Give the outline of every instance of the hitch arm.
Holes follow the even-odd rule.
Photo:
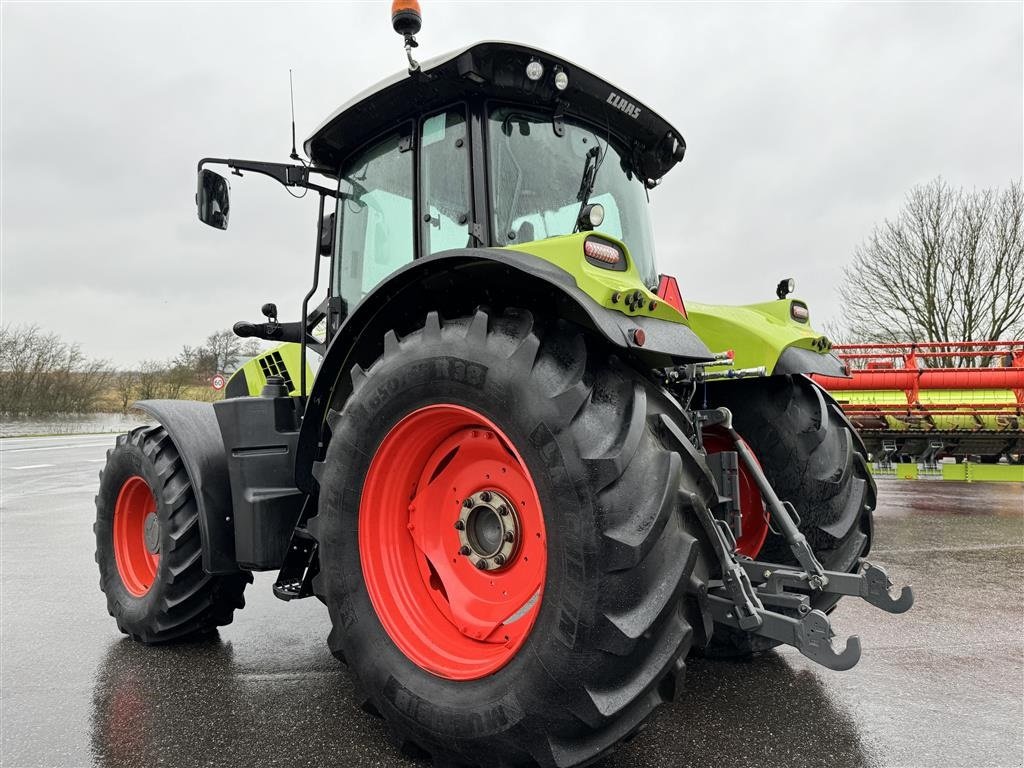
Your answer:
[[[844,648],[838,652],[832,646],[833,633],[828,617],[817,609],[811,610],[800,618],[794,618],[774,612],[760,609],[761,624],[754,633],[794,647],[803,655],[827,668],[837,671],[845,671],[856,665],[861,657],[861,644],[858,636],[849,637]],[[735,607],[729,599],[709,594],[707,600],[715,622],[735,627],[741,626],[735,617]]]
[[[870,604],[890,613],[898,614],[909,610],[915,600],[911,586],[903,586],[899,596],[894,598],[889,591],[894,584],[885,570],[861,559],[857,573],[826,571],[828,582],[821,590],[826,593],[860,597]],[[763,585],[756,588],[760,595],[782,595],[786,586],[801,589],[811,589],[807,573],[770,563],[741,559],[740,564],[752,582]]]
[[[828,582],[828,577],[823,567],[815,556],[808,542],[794,521],[795,511],[791,504],[780,500],[751,451],[732,426],[732,413],[726,408],[697,411],[698,417],[702,425],[722,425],[733,442],[736,452],[753,479],[768,507],[774,522],[779,529],[798,562],[809,576],[808,583],[812,589],[822,589]]]
[[[736,619],[736,626],[746,631],[756,631],[762,624],[763,605],[758,598],[747,573],[740,565],[734,555],[735,543],[729,528],[715,519],[706,504],[695,494],[690,494],[690,502],[710,542],[721,567],[723,588],[728,596],[727,602]]]

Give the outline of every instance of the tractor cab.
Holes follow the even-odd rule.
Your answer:
[[[567,60],[538,49],[509,42],[482,42],[430,60],[378,83],[339,108],[304,142],[311,163],[308,167],[208,158],[200,162],[199,219],[222,230],[227,227],[227,183],[204,165],[223,162],[235,170],[268,174],[287,185],[311,187],[329,199],[320,216],[320,254],[333,257],[328,299],[313,320],[327,319],[328,335],[333,337],[350,312],[372,289],[408,263],[443,252],[469,248],[512,247],[527,250],[540,241],[590,231],[611,237],[614,251],[604,251],[599,242],[585,260],[600,269],[628,272],[652,293],[658,285],[647,193],[686,153],[680,132],[633,96]],[[267,338],[268,325],[240,324],[236,331]],[[302,341],[297,323],[271,340]],[[328,179],[321,185],[310,182],[312,173]]]
[[[340,108],[322,124],[304,144],[316,168],[332,169],[340,181],[336,215],[335,290],[351,305],[406,261],[457,248],[520,245],[593,228],[626,243],[646,286],[657,285],[646,191],[682,158],[685,146],[678,131],[632,96],[570,62],[546,52],[513,43],[485,42],[436,58],[413,71],[388,78]]]

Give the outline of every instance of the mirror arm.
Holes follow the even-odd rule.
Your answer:
[[[218,158],[202,158],[198,164],[198,170],[202,171],[204,164],[219,164],[226,165],[239,176],[241,171],[246,171],[266,175],[287,187],[300,187],[312,190],[336,199],[339,195],[338,191],[327,188],[309,181],[309,173],[319,173],[328,176],[332,174],[331,170],[300,165]]]

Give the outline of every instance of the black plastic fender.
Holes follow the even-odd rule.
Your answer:
[[[807,349],[790,346],[783,350],[772,372],[773,375],[799,374],[821,374],[829,376],[851,378],[846,365],[832,353],[824,354]]]
[[[428,311],[438,310],[443,317],[469,314],[481,305],[496,307],[513,306],[573,321],[603,336],[613,345],[653,367],[713,358],[705,343],[686,325],[644,317],[631,316],[603,307],[578,287],[572,274],[535,256],[505,249],[464,249],[444,252],[416,260],[392,274],[365,297],[333,336],[309,395],[297,449],[296,485],[305,492],[313,492],[311,468],[320,451],[323,423],[329,408],[340,408],[351,392],[351,381],[341,374],[356,364],[366,367],[381,354],[385,332],[392,329],[400,336],[415,329]],[[643,347],[635,345],[633,333],[640,327],[645,335]]]
[[[203,567],[210,574],[233,573],[239,571],[235,556],[233,509],[227,460],[221,434],[212,404],[203,402],[180,400],[149,400],[136,402],[134,406],[155,418],[165,429],[173,442],[182,460],[195,493],[198,505]]]

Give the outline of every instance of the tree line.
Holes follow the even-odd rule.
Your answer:
[[[955,189],[940,177],[910,190],[898,215],[875,226],[865,241],[854,250],[852,263],[845,268],[839,292],[843,300],[841,320],[836,335],[851,342],[918,342],[1007,341],[1024,339],[1024,191],[1019,179],[1003,189]],[[966,366],[980,362],[966,356],[953,362]]]
[[[1000,341],[1024,339],[1024,190],[1019,179],[1004,189],[961,190],[939,178],[911,189],[897,215],[875,226],[865,241],[854,249],[852,262],[844,269],[840,290],[843,300],[841,320],[830,328],[830,335],[849,342],[916,342]],[[88,358],[78,346],[32,324],[0,327],[0,415],[38,415],[120,410],[125,413],[134,400],[184,397],[214,399],[209,383],[214,373],[230,373],[242,361],[260,353],[258,340],[244,342],[227,329],[213,333],[199,346],[183,346],[179,354],[167,360],[145,360],[132,370],[117,370],[105,361]],[[963,365],[990,363],[967,357],[946,362]]]
[[[245,342],[228,330],[211,333],[200,346],[183,346],[178,355],[166,360],[144,360],[132,369],[117,369],[107,361],[88,358],[77,344],[68,342],[34,324],[0,326],[0,414],[7,416],[38,416],[118,410],[125,413],[134,401],[144,399],[179,398],[211,399],[217,395],[210,387],[210,379],[217,373],[230,373],[243,361],[260,353],[260,342],[251,339]]]

